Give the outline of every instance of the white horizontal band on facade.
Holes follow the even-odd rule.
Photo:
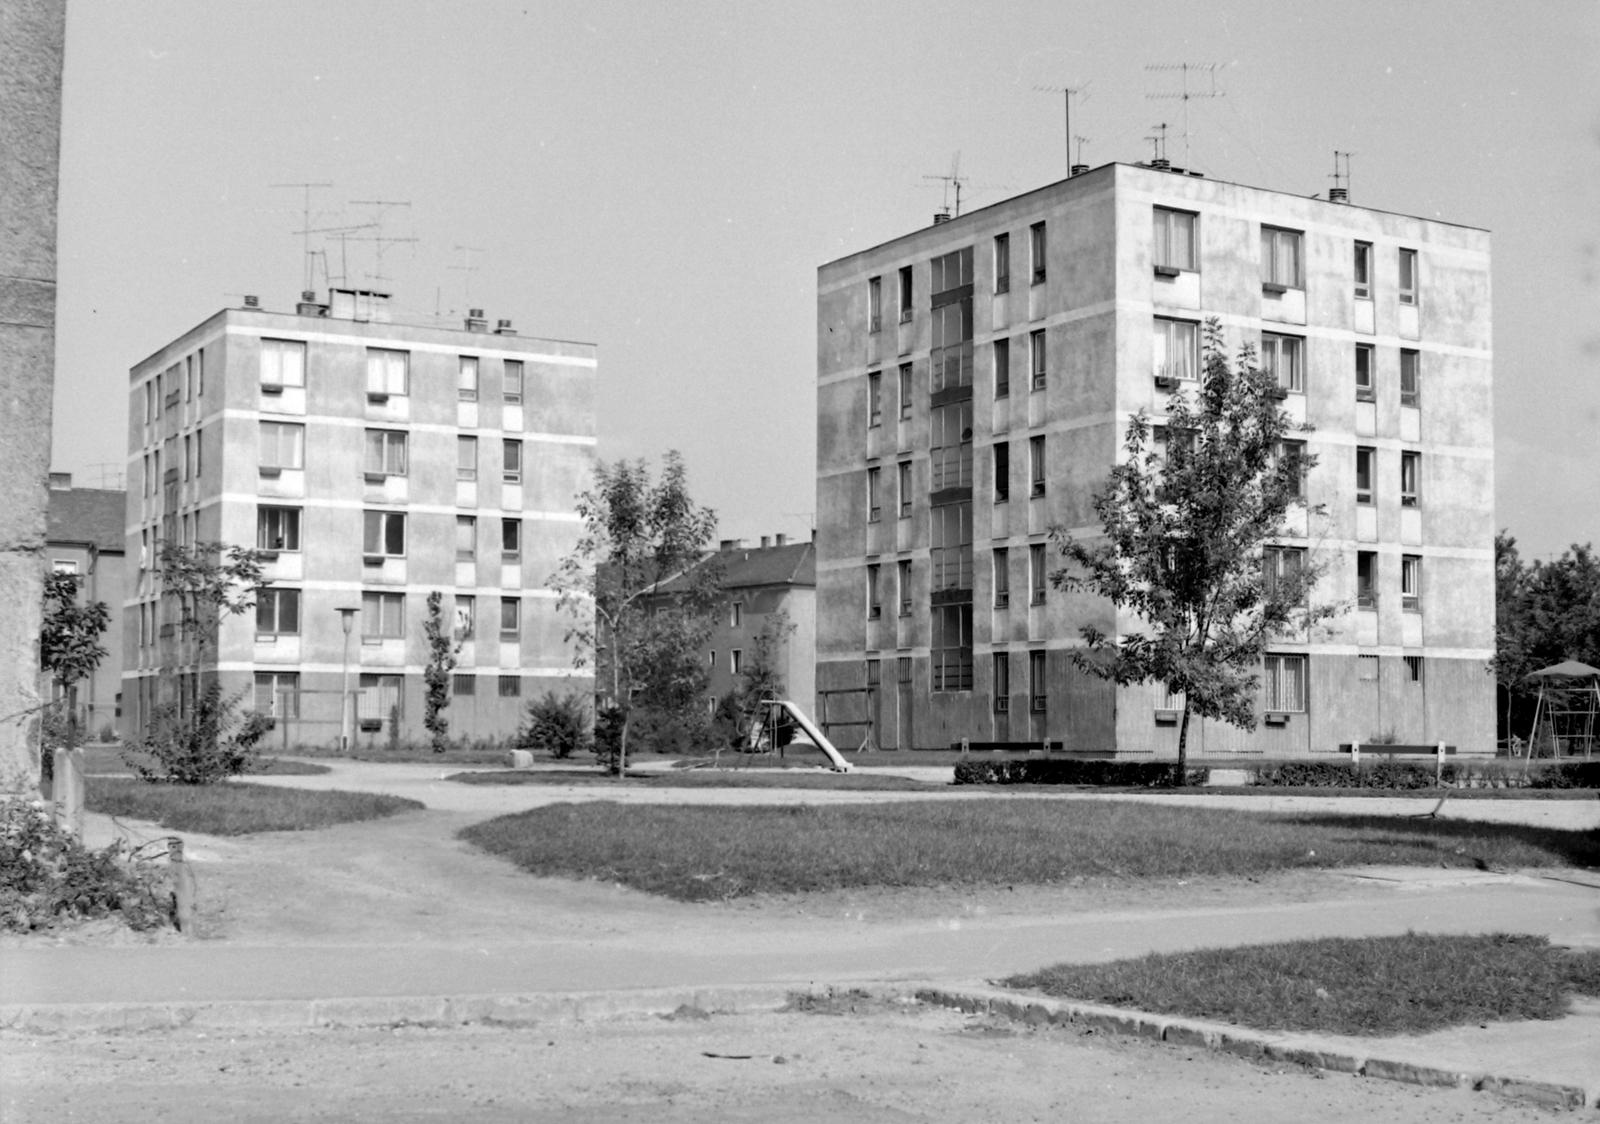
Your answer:
[[[363,348],[378,348],[460,356],[464,354],[597,370],[597,359],[590,357],[555,355],[527,350],[480,346],[476,344],[450,345],[402,338],[405,331],[453,331],[446,328],[434,328],[375,321],[348,321],[353,324],[364,324],[374,331],[374,335],[364,335],[309,331],[300,329],[234,324],[227,325],[224,330],[228,335],[293,340]],[[396,335],[385,338],[380,333],[394,330]],[[540,337],[515,337],[536,340]]]
[[[1414,647],[1393,645],[1367,646],[1280,641],[1267,645],[1267,653],[1343,657],[1366,656],[1394,657],[1419,655],[1431,659],[1486,661],[1494,656],[1492,649],[1431,647],[1426,644]],[[1053,651],[1086,648],[1086,642],[1081,637],[982,644],[973,644],[974,657],[1002,652]],[[925,646],[916,647],[872,650],[860,648],[818,650],[818,662],[852,662],[867,659],[889,659],[899,657],[929,657],[931,650]]]
[[[291,663],[277,664],[234,661],[224,661],[196,669],[206,672],[292,672],[342,675],[347,666],[339,663]],[[513,675],[543,678],[575,678],[592,677],[592,672],[558,667],[458,667],[452,674],[472,674],[478,676]],[[351,663],[347,669],[352,673],[372,673],[422,675],[425,670],[424,665],[380,665]],[[152,678],[169,669],[148,668],[124,670],[122,679]]]
[[[534,431],[509,431],[499,426],[464,427],[439,423],[413,421],[406,419],[376,419],[312,413],[285,413],[233,408],[227,408],[207,416],[234,420],[279,422],[289,424],[315,424],[335,428],[370,429],[386,429],[403,428],[409,431],[449,435],[497,435],[527,442],[589,446],[597,446],[598,438],[591,435],[553,433]]]

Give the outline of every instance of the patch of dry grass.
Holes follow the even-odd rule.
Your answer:
[[[219,835],[235,835],[274,831],[310,830],[342,823],[364,821],[424,807],[417,801],[381,794],[294,789],[235,782],[201,786],[153,784],[131,779],[96,777],[89,781],[86,804],[89,811],[156,822],[169,829]]]

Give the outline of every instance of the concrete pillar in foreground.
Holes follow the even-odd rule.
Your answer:
[[[0,608],[0,791],[27,792],[38,790],[38,641],[42,608],[43,555],[51,433],[56,285],[56,226],[65,0],[0,0],[0,173]]]

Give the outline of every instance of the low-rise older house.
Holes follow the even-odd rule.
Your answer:
[[[51,473],[48,499],[45,562],[50,569],[80,575],[83,600],[105,602],[110,612],[109,625],[100,642],[107,652],[92,676],[77,685],[78,719],[87,737],[123,734],[121,692],[123,603],[125,590],[124,553],[125,548],[124,519],[126,499],[124,490],[73,488],[71,473]],[[59,698],[61,686],[42,675],[39,689],[45,697]]]

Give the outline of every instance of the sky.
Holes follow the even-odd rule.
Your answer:
[[[723,537],[808,533],[814,512],[816,267],[930,223],[958,156],[966,209],[1049,183],[1066,173],[1062,96],[1038,87],[1086,86],[1071,112],[1086,164],[1149,159],[1154,125],[1167,123],[1168,157],[1222,179],[1307,195],[1328,189],[1336,150],[1351,152],[1351,202],[1492,230],[1497,520],[1533,556],[1600,537],[1600,4],[1585,3],[1168,3],[1068,0],[766,3],[290,2],[71,0],[64,75],[53,467],[96,487],[124,469],[128,368],[217,310],[256,293],[266,308],[289,311],[304,283],[304,190],[273,185],[313,182],[311,227],[362,227],[349,237],[312,236],[318,290],[332,278],[389,287],[407,317],[459,316],[470,306],[513,321],[520,334],[597,343],[600,456],[609,460],[683,452],[696,498],[718,511]],[[1190,75],[1191,89],[1222,94],[1183,103],[1153,96],[1180,90],[1172,63],[1219,64]]]

